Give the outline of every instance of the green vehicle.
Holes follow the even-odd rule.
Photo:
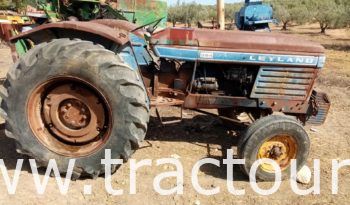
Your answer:
[[[54,22],[64,20],[74,20],[87,21],[97,19],[115,19],[126,20],[141,26],[152,22],[163,17],[163,20],[160,25],[162,27],[166,27],[167,5],[167,0],[130,0],[126,1],[90,0],[37,0],[34,5],[30,5],[45,15],[36,16],[40,18],[47,18],[50,22]],[[35,12],[29,12],[29,15],[35,16]]]
[[[21,31],[27,31],[39,25],[63,21],[88,21],[102,19],[114,19],[127,21],[141,27],[150,25],[152,24],[157,25],[157,28],[165,28],[167,20],[167,0],[124,0],[120,1],[102,0],[38,0],[29,2],[26,13],[28,17],[34,19],[35,24],[31,25],[24,25],[27,27],[23,29],[21,25],[5,26],[0,23],[0,26],[10,37],[5,38],[0,36],[3,40],[8,41],[11,36],[13,36]],[[12,49],[14,53],[18,52],[18,55],[23,55],[28,51],[31,45],[21,40],[19,40]]]

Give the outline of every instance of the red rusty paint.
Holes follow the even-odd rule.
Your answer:
[[[226,31],[202,29],[190,29],[168,28],[155,34],[152,38],[152,44],[160,45],[183,46],[193,46],[197,43],[200,49],[204,49],[228,51],[244,52],[265,53],[274,53],[318,55],[324,54],[325,50],[321,45],[300,38],[288,36],[289,35],[274,33],[265,33],[242,31]]]
[[[156,9],[157,5],[155,1],[151,1],[150,6],[151,10],[152,10]]]
[[[306,113],[309,107],[309,103],[306,102],[308,101],[302,100],[290,100],[270,99],[259,99],[259,107],[261,108],[270,109],[274,112],[293,113]]]
[[[105,25],[114,29],[119,29],[127,31],[131,31],[137,28],[138,26],[136,24],[126,21],[122,20],[106,19],[99,19],[97,20],[93,20],[89,22],[96,23],[97,23]]]
[[[4,23],[0,23],[0,39],[2,39],[7,42],[8,42],[13,35],[13,31],[18,30],[20,27],[20,25],[14,24]]]
[[[153,35],[151,40],[151,44],[162,45],[170,45],[174,46],[178,45],[183,46],[199,46],[198,41],[196,41],[197,37],[194,30],[192,29],[184,29],[174,28],[170,29],[168,28]]]
[[[135,24],[127,21],[122,20],[104,19],[100,19],[91,21],[90,22],[101,24],[112,28],[118,31],[120,30],[128,32],[130,32],[138,28],[139,27]],[[144,33],[143,29],[139,29],[133,32],[133,33],[141,37],[144,37]]]
[[[129,10],[134,10],[135,0],[124,0],[124,3],[128,11]]]
[[[90,22],[67,21],[63,22],[46,24],[39,26],[27,32],[22,33],[19,35],[12,38],[11,39],[12,43],[20,39],[27,38],[28,38],[38,32],[44,30],[59,29],[63,29],[72,30],[72,32],[76,31],[80,31],[90,33],[92,33],[108,39],[118,44],[123,45],[129,41],[129,39],[126,31],[120,30],[117,33],[115,29],[114,29],[108,26],[98,23]]]
[[[184,108],[193,109],[214,109],[218,108],[237,107],[257,107],[257,100],[251,99],[244,97],[239,97],[221,96],[217,96],[206,94],[188,94],[185,100],[184,107]]]

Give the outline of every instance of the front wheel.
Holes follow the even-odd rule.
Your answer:
[[[249,175],[253,163],[260,159],[270,159],[276,162],[282,172],[282,179],[286,179],[290,176],[291,168],[291,163],[293,159],[297,159],[297,172],[305,164],[309,153],[310,141],[308,136],[302,125],[292,118],[286,116],[270,115],[271,116],[264,117],[253,123],[247,130],[238,143],[238,154],[240,159],[245,159],[246,163],[241,167],[245,174]],[[271,164],[266,163],[259,166],[256,173],[256,178],[265,181],[273,181],[275,178],[275,170]]]
[[[63,39],[58,39],[51,42],[38,45],[21,58],[9,73],[3,89],[0,89],[2,97],[1,109],[6,122],[6,135],[15,139],[18,152],[28,155],[37,160],[38,166],[47,166],[50,159],[55,159],[61,173],[65,173],[70,159],[76,159],[73,178],[78,178],[81,174],[96,177],[105,172],[104,167],[100,162],[104,157],[105,149],[111,149],[112,158],[127,160],[138,147],[145,136],[149,119],[149,110],[146,92],[138,72],[133,70],[123,63],[118,56],[100,46],[87,41]],[[116,165],[111,171],[116,172]]]

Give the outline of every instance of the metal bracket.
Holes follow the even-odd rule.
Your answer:
[[[156,107],[156,113],[159,120],[163,126],[171,124],[180,123],[182,122],[183,118],[183,106],[180,106],[181,110],[180,113],[180,117],[178,119],[174,120],[167,121],[163,121],[163,119],[160,114],[159,109],[160,108]]]

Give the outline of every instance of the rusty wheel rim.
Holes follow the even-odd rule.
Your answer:
[[[60,155],[71,157],[80,157],[90,155],[102,148],[108,140],[112,126],[111,117],[111,109],[106,98],[101,91],[89,83],[81,79],[74,77],[68,77],[66,76],[53,78],[41,84],[34,89],[28,98],[27,107],[27,116],[30,127],[35,137],[48,149]]]
[[[279,166],[281,170],[282,171],[286,170],[290,165],[292,160],[296,158],[297,154],[297,144],[295,140],[292,136],[286,135],[278,135],[264,142],[260,147],[258,151],[258,159],[262,159],[267,158],[275,161]],[[274,173],[275,171],[274,167],[270,164],[268,163],[264,163],[259,167],[263,170],[270,173]]]

